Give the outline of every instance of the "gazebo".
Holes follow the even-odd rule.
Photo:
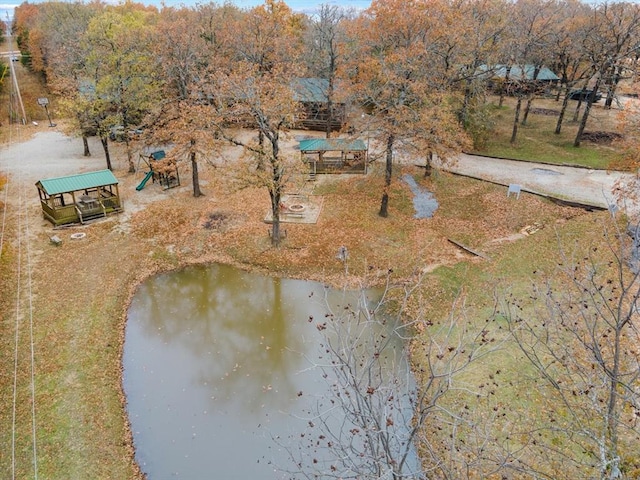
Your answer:
[[[310,167],[310,174],[313,176],[318,173],[367,173],[367,159],[368,149],[364,142],[360,139],[328,138],[326,139],[310,139],[300,140],[299,145],[303,162],[308,163]]]
[[[39,193],[43,215],[48,220],[56,226],[66,224],[79,222],[83,223],[89,219],[101,216],[105,217],[110,213],[123,211],[122,203],[118,190],[118,181],[110,170],[97,171],[63,177],[39,180],[36,184]]]

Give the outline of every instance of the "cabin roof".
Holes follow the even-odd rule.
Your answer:
[[[110,170],[101,170],[68,176],[48,179],[42,179],[35,184],[49,195],[53,195],[87,189],[102,186],[118,184],[118,180]]]
[[[321,78],[298,78],[292,80],[290,85],[294,91],[294,97],[296,101],[307,103],[325,103],[328,101],[329,81]]]
[[[560,79],[555,73],[545,66],[537,67],[537,74],[534,80],[533,76],[536,72],[536,65],[527,64],[523,66],[513,65],[509,67],[509,78],[519,81],[523,80],[556,81]],[[502,78],[506,78],[507,74],[507,65],[498,64],[493,67],[490,67],[486,65],[481,65],[480,70],[487,72],[491,72],[495,77]]]
[[[308,139],[299,141],[300,152],[319,151],[366,151],[367,148],[363,140],[359,139],[328,138],[330,139]]]

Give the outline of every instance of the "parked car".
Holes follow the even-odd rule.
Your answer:
[[[125,141],[125,128],[121,125],[117,125],[112,127],[111,128],[109,134],[109,139],[112,141]],[[142,134],[142,129],[130,129],[128,133],[130,139],[139,135]]]
[[[569,99],[574,100],[587,101],[590,95],[592,94],[593,90],[587,89],[577,90],[571,91],[569,95]],[[595,103],[602,99],[602,95],[597,91],[593,100],[593,103]]]

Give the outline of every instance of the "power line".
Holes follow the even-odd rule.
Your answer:
[[[12,467],[12,479],[16,480],[16,446],[17,412],[17,395],[18,372],[19,354],[20,310],[21,268],[21,257],[22,245],[21,224],[22,220],[20,211],[22,199],[21,193],[19,188],[19,198],[17,240],[17,273],[15,327],[14,369],[13,395],[12,410],[12,445],[11,449]]]
[[[35,352],[33,307],[32,274],[32,263],[30,243],[30,234],[28,212],[28,206],[25,200],[25,186],[20,174],[18,193],[17,226],[17,255],[15,333],[13,398],[12,419],[12,480],[16,479],[17,472],[16,467],[16,440],[18,424],[17,414],[18,396],[18,383],[20,359],[20,327],[24,312],[23,304],[26,304],[28,321],[29,365],[29,389],[31,404],[31,437],[34,478],[38,480],[37,433],[36,409],[35,374]],[[22,285],[26,282],[25,289]]]
[[[34,473],[34,479],[38,480],[37,442],[36,427],[36,405],[35,382],[35,358],[34,345],[33,322],[33,303],[32,280],[32,267],[30,241],[30,234],[28,216],[25,225],[26,246],[27,254],[27,275],[28,297],[29,323],[29,332],[31,376],[30,382],[31,390],[31,401],[32,407],[31,411],[32,417],[32,442]],[[25,213],[29,213],[25,206]]]
[[[2,257],[3,251],[3,247],[6,225],[6,221],[8,206],[9,179],[7,175],[5,186],[5,198],[3,204],[4,205],[3,210],[3,217],[0,232],[0,258]]]
[[[32,260],[30,244],[29,212],[25,192],[26,188],[22,178],[22,172],[19,170],[17,183],[16,238],[17,249],[16,270],[15,342],[14,351],[14,368],[11,447],[11,461],[12,479],[16,480],[18,474],[17,467],[18,401],[18,384],[20,363],[21,319],[28,318],[28,342],[29,346],[28,363],[29,392],[31,403],[31,429],[32,456],[34,479],[38,479],[37,431],[36,410],[36,388],[35,351],[32,278]],[[7,230],[6,221],[9,208],[8,198],[9,184],[8,175],[5,193],[5,200],[0,241],[0,256],[3,249],[4,237]],[[12,144],[14,128],[9,127],[9,143]],[[16,76],[13,86],[19,91]],[[15,131],[20,135],[20,127],[15,125]],[[29,311],[24,315],[25,306]]]

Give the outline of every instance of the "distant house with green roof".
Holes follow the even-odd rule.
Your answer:
[[[123,207],[118,188],[118,180],[109,169],[67,176],[40,180],[35,184],[39,193],[43,215],[48,220],[56,226],[71,223],[83,223],[90,219],[98,217],[105,217],[109,214],[122,211]]]
[[[291,81],[291,87],[294,92],[294,99],[302,105],[304,113],[298,121],[300,127],[306,129],[317,131],[327,131],[328,125],[332,131],[341,130],[344,125],[346,116],[346,108],[344,103],[336,102],[334,98],[330,110],[329,103],[329,80],[320,78],[298,78]]]
[[[537,66],[532,64],[518,65],[510,65],[498,64],[493,66],[481,65],[479,68],[481,75],[488,79],[491,87],[500,89],[505,88],[509,91],[514,92],[518,91],[522,92],[542,90],[558,83],[561,79],[551,70],[545,66]]]

